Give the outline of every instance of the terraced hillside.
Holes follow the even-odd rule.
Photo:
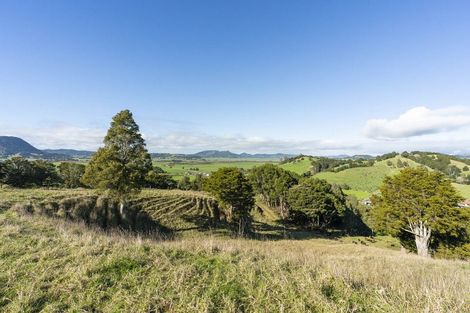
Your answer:
[[[82,220],[88,223],[103,226],[125,226],[131,228],[148,228],[153,226],[176,231],[200,227],[195,221],[208,221],[221,218],[216,201],[205,193],[175,190],[155,190],[147,189],[129,202],[128,211],[124,220],[117,221],[110,217],[118,215],[112,213],[118,210],[118,205],[110,199],[101,196],[95,191],[90,190],[70,189],[45,190],[39,189],[0,189],[0,209],[5,210],[13,206],[18,210],[26,211],[29,213],[46,215],[54,217],[65,217],[72,220]]]

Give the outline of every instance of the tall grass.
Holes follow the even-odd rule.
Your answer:
[[[468,312],[470,308],[470,263],[444,260],[428,260],[394,251],[323,239],[305,240],[260,241],[241,239],[217,238],[210,235],[167,241],[150,240],[115,232],[105,232],[88,228],[82,224],[32,215],[22,215],[8,209],[0,214],[0,311],[9,312],[282,312]]]

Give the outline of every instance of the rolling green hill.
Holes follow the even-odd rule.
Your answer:
[[[300,175],[310,170],[312,166],[312,161],[315,157],[307,156],[302,156],[290,162],[281,164],[279,166],[284,169],[287,170],[291,171]]]

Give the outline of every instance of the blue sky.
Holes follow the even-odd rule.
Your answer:
[[[0,1],[0,134],[21,136],[41,148],[63,148],[94,149],[99,145],[113,114],[126,107],[132,110],[151,151],[166,152],[193,152],[206,149],[227,149],[237,152],[283,152],[325,155],[345,153],[381,153],[393,150],[432,150],[456,153],[470,152],[470,1],[462,1],[120,1]]]

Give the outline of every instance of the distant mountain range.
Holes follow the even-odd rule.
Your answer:
[[[89,158],[93,155],[94,151],[67,149],[47,149],[39,150],[21,138],[8,136],[0,136],[0,157],[8,157],[16,155],[25,157],[49,159],[59,160],[76,159],[84,159]],[[280,153],[274,154],[251,154],[245,153],[237,154],[229,151],[207,150],[192,154],[151,153],[153,158],[168,159],[204,159],[208,158],[227,159],[264,159],[279,160],[285,158],[295,156],[290,154],[284,154]]]
[[[94,153],[94,151],[79,150],[69,149],[44,149],[43,152],[48,154],[63,155],[73,158],[90,158]]]
[[[293,156],[295,155],[278,153],[274,154],[255,154],[241,153],[239,154],[228,151],[210,150],[207,150],[196,153],[190,155],[201,158],[219,158],[242,159],[280,159]]]
[[[16,155],[31,158],[37,158],[61,161],[61,160],[88,159],[93,155],[94,151],[79,150],[71,149],[38,149],[21,138],[10,136],[0,136],[0,158],[4,158]],[[230,151],[210,150],[207,150],[190,154],[156,153],[151,153],[152,158],[163,159],[197,160],[198,159],[251,159],[280,160],[294,157],[297,155],[280,153],[270,154],[264,154],[234,153]],[[327,157],[335,159],[353,159],[351,160],[364,159],[368,160],[376,157],[369,155],[336,155]],[[470,155],[461,155],[457,157],[464,159],[469,159]]]
[[[36,148],[24,140],[20,138],[11,136],[0,136],[0,157],[20,156],[24,157],[33,158],[37,158],[53,160],[64,160],[80,158],[87,158],[91,156],[94,152],[90,151],[82,151],[67,149],[52,149],[40,150]]]

